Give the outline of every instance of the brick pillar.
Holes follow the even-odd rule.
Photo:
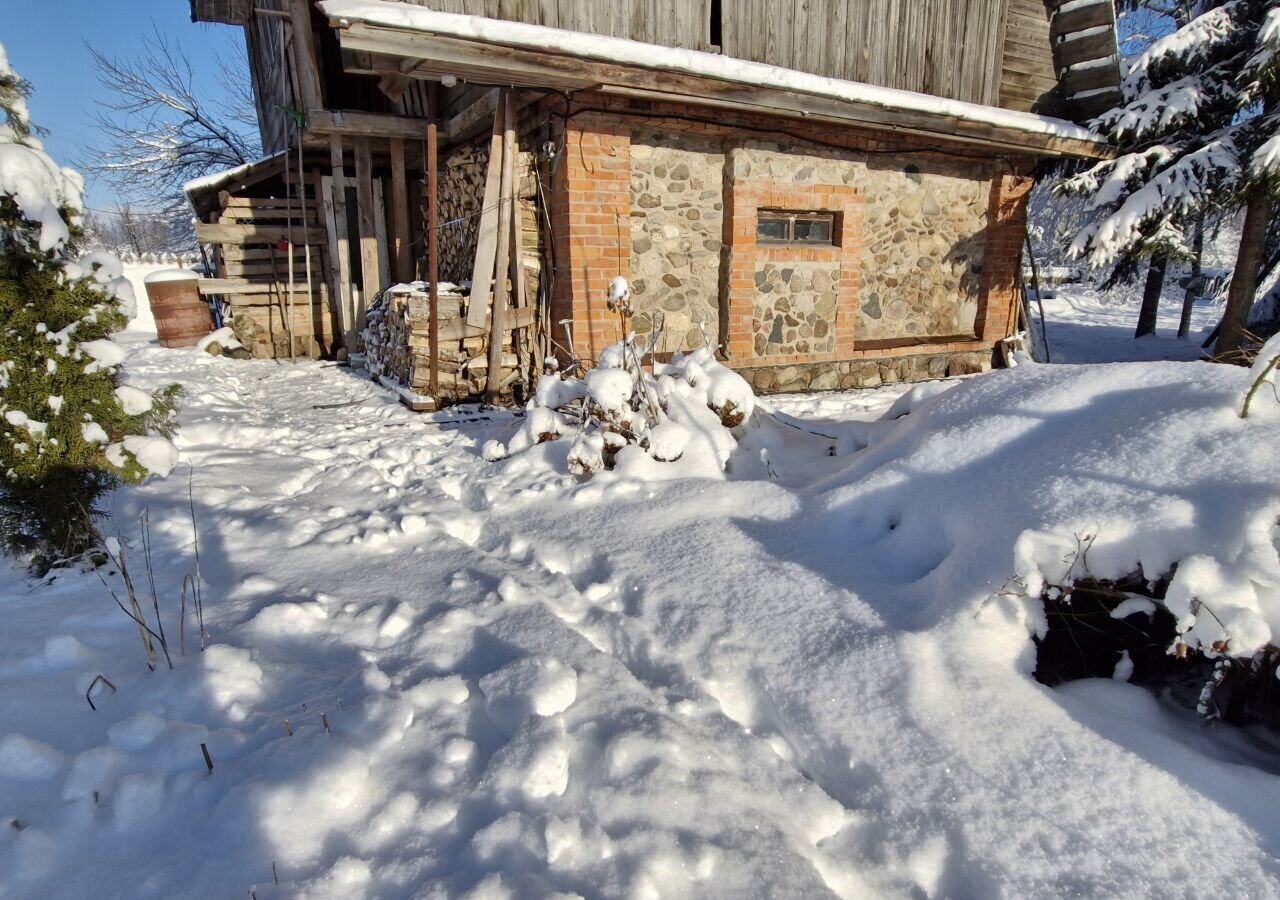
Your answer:
[[[582,115],[569,120],[553,185],[552,226],[557,245],[558,268],[552,305],[553,335],[558,342],[565,342],[560,319],[571,318],[577,354],[585,358],[595,359],[604,348],[622,337],[617,316],[607,311],[608,281],[620,274],[629,278],[631,193],[630,188],[630,132],[626,128],[593,115]]]
[[[1035,181],[1030,175],[1001,174],[992,179],[986,243],[984,252],[980,302],[976,324],[978,338],[993,344],[1013,333],[1016,326],[1016,311],[1021,280],[1021,258],[1026,229],[1028,195]]]

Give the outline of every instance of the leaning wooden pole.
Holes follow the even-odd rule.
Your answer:
[[[431,396],[439,409],[439,373],[440,341],[438,292],[439,270],[438,234],[439,227],[438,144],[437,104],[432,91],[427,129],[426,145],[427,205],[427,235],[429,294],[429,343],[430,361],[429,382]]]
[[[502,165],[501,173],[497,251],[489,340],[485,401],[490,404],[496,404],[501,394],[503,346],[505,327],[505,314],[508,297],[508,273],[512,227],[514,162],[516,144],[514,107],[510,88],[503,88],[499,102],[499,109],[503,117]]]

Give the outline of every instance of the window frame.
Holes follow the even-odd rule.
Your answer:
[[[769,246],[790,246],[815,248],[840,247],[841,213],[833,210],[804,210],[767,207],[757,209],[755,237],[758,244]],[[796,221],[817,221],[829,224],[830,234],[826,240],[815,240],[796,237]],[[761,224],[767,221],[787,221],[787,237],[780,238],[760,234]]]

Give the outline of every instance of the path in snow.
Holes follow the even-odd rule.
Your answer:
[[[926,542],[894,543],[892,516],[848,530],[823,496],[756,481],[643,484],[599,478],[584,484],[538,465],[549,445],[494,467],[478,459],[480,444],[515,428],[509,413],[413,416],[371,384],[338,367],[227,360],[135,343],[127,373],[145,387],[176,379],[188,386],[178,444],[191,464],[212,648],[179,660],[176,672],[147,673],[127,623],[93,579],[68,576],[9,603],[0,678],[18,683],[0,715],[0,812],[23,810],[22,829],[2,828],[0,894],[141,896],[388,897],[573,893],[617,897],[1143,895],[1210,885],[1220,894],[1264,894],[1277,889],[1269,813],[1248,799],[1273,776],[1246,768],[1197,786],[1180,775],[1198,759],[1170,736],[1152,738],[1155,763],[1093,729],[1093,706],[1060,699],[1011,671],[1029,650],[1025,629],[996,604],[951,618],[918,602],[947,549]],[[175,475],[117,495],[114,521],[125,535],[147,507],[167,610],[193,560],[184,478]],[[835,397],[780,400],[790,412],[848,418]],[[82,692],[99,671],[120,688],[89,711]],[[1122,716],[1166,717],[1137,688],[1126,694]],[[899,534],[930,535],[928,510],[913,509]],[[852,412],[883,409],[894,392],[855,395]],[[198,744],[207,742],[217,768],[205,775]]]

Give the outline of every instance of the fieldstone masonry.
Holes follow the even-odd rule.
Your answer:
[[[768,117],[733,113],[719,123],[662,118],[664,111],[683,112],[684,107],[593,96],[592,102],[618,111],[590,110],[574,117],[564,131],[564,152],[553,172],[551,215],[557,266],[552,319],[571,318],[579,352],[593,355],[617,339],[617,322],[600,299],[610,273],[624,272],[632,281],[638,334],[650,334],[661,315],[665,334],[660,353],[702,345],[701,323],[723,346],[728,362],[761,391],[846,388],[983,371],[1000,356],[1000,341],[1014,329],[1030,159],[958,157],[909,137],[808,123],[790,126],[804,135],[765,136],[777,123]],[[756,242],[754,229],[758,209],[833,210],[839,225],[833,245]]]
[[[771,143],[743,146],[729,152],[733,179],[773,180],[782,185],[846,185],[862,188],[865,197],[860,301],[855,332],[857,341],[973,336],[980,295],[982,263],[991,179],[989,167],[909,159],[893,164],[854,153],[817,155],[812,150]]]
[[[753,346],[756,357],[813,353],[829,353],[835,349],[834,325],[841,272],[838,265],[801,262],[790,264],[766,261],[755,272],[756,296],[753,313]]]
[[[653,131],[634,134],[630,148],[632,209],[630,223],[632,293],[637,312],[633,325],[638,336],[647,336],[660,319],[664,332],[661,351],[688,350],[704,344],[699,322],[712,339],[719,331],[721,249],[722,245],[724,154],[706,143],[661,137]]]

